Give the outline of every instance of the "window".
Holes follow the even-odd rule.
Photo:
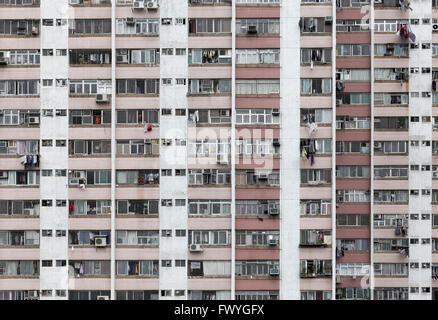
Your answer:
[[[42,267],[52,267],[53,261],[51,260],[42,260]]]
[[[323,79],[319,78],[321,79],[301,79],[301,94],[326,94],[331,93],[332,88],[331,87],[331,80],[333,79]]]
[[[189,244],[215,245],[226,245],[230,244],[230,231],[222,230],[209,231],[193,230],[192,232],[190,229],[188,233],[189,237]]]
[[[117,94],[159,94],[159,79],[117,79]]]
[[[255,27],[258,34],[280,34],[280,19],[276,18],[267,19],[263,18],[259,18],[257,19],[236,19],[236,30],[237,34],[247,34],[249,27]]]
[[[237,79],[236,82],[236,94],[241,95],[258,95],[279,94],[280,92],[280,84],[279,80],[273,79],[265,79],[247,80]]]
[[[231,93],[231,79],[189,79],[188,86],[188,94],[210,94]]]
[[[198,33],[231,33],[231,19],[227,18],[217,18],[215,19],[209,18],[205,19],[189,19],[189,34]]]

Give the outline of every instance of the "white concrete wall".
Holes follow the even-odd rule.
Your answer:
[[[56,200],[68,200],[67,177],[41,177],[40,190],[40,199],[53,199],[53,207],[41,207],[40,216],[40,230],[51,229],[54,237],[41,237],[40,248],[40,260],[53,260],[53,267],[40,267],[40,290],[52,290],[53,297],[44,297],[40,299],[68,299],[68,291],[65,297],[55,297],[55,290],[68,290],[68,262],[66,267],[56,267],[56,260],[68,260],[68,204],[64,207],[56,207]],[[68,25],[58,26],[40,26],[41,49],[54,49],[54,56],[41,56],[40,75],[41,79],[53,79],[53,87],[41,87],[40,96],[41,109],[53,109],[53,117],[41,117],[40,134],[42,139],[59,139],[68,140],[68,116],[55,116],[55,109],[68,109],[68,87],[56,87],[56,79],[68,79],[68,56],[56,56],[56,49],[68,49]],[[41,147],[41,158],[40,169],[67,169],[68,163],[68,147],[56,147],[55,140],[52,147]],[[41,19],[68,19],[68,0],[41,0]],[[56,230],[66,230],[66,237],[56,237]]]
[[[409,178],[409,189],[420,189],[420,195],[416,196],[410,196],[409,201],[409,213],[420,213],[420,220],[409,220],[409,238],[420,238],[420,244],[409,244],[409,263],[418,262],[420,266],[419,270],[410,268],[409,273],[409,287],[420,287],[420,293],[409,293],[409,300],[420,300],[431,299],[431,293],[421,293],[421,287],[431,287],[431,269],[421,269],[421,263],[427,262],[431,264],[431,244],[421,244],[421,239],[426,238],[431,238],[431,220],[421,220],[421,214],[427,213],[431,215],[432,211],[431,200],[431,196],[421,195],[421,189],[432,189],[432,180],[431,171],[421,171],[421,165],[432,165],[432,157],[431,146],[421,146],[421,142],[419,147],[409,147],[409,164],[415,164],[420,165],[420,171],[410,171]],[[432,122],[426,123],[421,121],[422,116],[432,116],[432,98],[422,98],[421,92],[431,92],[432,73],[421,73],[422,67],[430,67],[432,70],[432,58],[431,49],[421,49],[421,43],[432,43],[432,24],[423,24],[422,19],[427,18],[432,19],[431,4],[431,0],[411,2],[412,11],[410,11],[410,19],[420,19],[420,24],[416,25],[411,24],[412,30],[416,36],[416,43],[420,43],[420,49],[410,49],[409,67],[420,67],[420,72],[417,74],[410,74],[409,89],[410,92],[420,92],[420,98],[414,98],[410,97],[409,110],[409,116],[420,116],[420,122],[410,122],[409,135],[410,140],[432,140]]]
[[[172,139],[172,146],[160,146],[160,169],[172,169],[172,173],[176,174],[174,169],[187,169],[187,146],[175,146],[175,138],[182,138],[187,139],[187,116],[175,116],[175,108],[187,108],[187,85],[176,85],[176,78],[185,78],[188,84],[188,61],[187,57],[188,39],[188,2],[177,0],[160,0],[160,18],[173,18],[172,25],[160,25],[160,48],[186,48],[186,55],[160,55],[160,78],[172,78],[172,85],[160,85],[160,108],[172,108],[172,115],[160,116],[160,138]],[[187,205],[187,176],[173,176],[167,177],[160,177],[160,199],[173,199],[173,207],[160,207],[160,230],[167,229],[172,229],[172,237],[160,237],[160,267],[159,286],[160,290],[172,290],[172,296],[166,297],[160,297],[160,299],[187,299],[187,267],[175,267],[175,259],[182,260],[187,260],[187,237],[175,237],[175,229],[187,229],[188,217],[187,206],[175,206],[175,199],[186,199]],[[161,262],[164,258],[172,260],[172,267],[161,267]],[[185,290],[186,295],[179,297],[174,296],[174,289]],[[186,18],[186,25],[175,25],[175,18]]]
[[[300,17],[300,1],[283,0],[281,4],[280,23],[281,48],[280,55],[281,72],[280,89],[281,100],[280,104],[281,122],[281,139],[280,137],[282,155],[281,160],[281,173],[280,177],[281,189],[280,212],[280,299],[300,300],[299,244],[300,228],[300,160],[299,155],[300,133],[300,32],[298,24]]]

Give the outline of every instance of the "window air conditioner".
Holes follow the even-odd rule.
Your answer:
[[[190,247],[190,252],[202,252],[203,250],[199,244],[191,244]]]
[[[279,213],[279,209],[277,208],[270,208],[269,211],[269,215],[278,215]]]
[[[374,0],[374,4],[375,3],[379,4],[382,3],[382,0]]]
[[[6,51],[0,51],[0,65],[5,65],[9,64],[10,58],[10,52]]]
[[[107,245],[107,240],[106,236],[96,236],[95,239],[95,246],[98,247],[103,247]]]
[[[374,142],[374,148],[382,148],[382,143],[380,142]]]
[[[257,28],[257,26],[251,25],[247,27],[247,34],[256,34],[258,33]]]
[[[97,296],[97,300],[109,300],[109,296]]]
[[[117,55],[117,59],[116,62],[120,64],[127,64],[128,62],[128,55],[124,54],[122,55]]]
[[[331,24],[333,21],[333,17],[331,16],[326,16],[325,19],[325,23],[327,24]]]
[[[433,30],[433,32],[438,32],[438,24],[433,24],[432,28]]]
[[[39,124],[39,117],[36,117],[32,116],[34,117],[29,117],[28,122],[30,124]]]
[[[268,175],[266,174],[259,174],[258,177],[259,180],[267,180],[268,179]]]
[[[159,6],[157,1],[155,0],[150,0],[152,1],[148,1],[146,4],[147,9],[150,10],[158,9]]]
[[[280,139],[278,138],[274,138],[273,141],[273,145],[276,146],[280,146]]]
[[[145,6],[144,1],[140,0],[137,0],[133,1],[133,3],[132,8],[135,9],[144,9]]]
[[[272,268],[269,270],[269,274],[272,276],[278,276],[279,274],[279,269],[277,268]]]
[[[8,177],[8,172],[6,171],[0,171],[0,179],[7,179]]]
[[[380,214],[375,214],[374,217],[375,220],[381,220],[382,219],[382,215]]]
[[[339,284],[341,283],[341,277],[342,276],[338,275],[336,277],[336,283]]]
[[[273,236],[270,236],[269,241],[268,239],[268,244],[271,246],[277,246],[278,244],[278,239],[273,238]]]
[[[342,99],[336,99],[336,105],[341,105],[343,103]]]
[[[272,116],[279,116],[280,114],[279,109],[273,109],[272,112]]]
[[[109,101],[109,99],[108,94],[97,94],[96,97],[96,103],[108,103]]]
[[[126,20],[126,24],[129,25],[134,25],[135,23],[135,21],[133,17],[127,17]]]

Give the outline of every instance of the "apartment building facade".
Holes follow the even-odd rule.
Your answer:
[[[0,0],[0,300],[87,300],[271,300],[282,299],[327,300],[344,299],[385,300],[438,299],[438,135],[438,93],[438,0],[355,0],[146,0]]]

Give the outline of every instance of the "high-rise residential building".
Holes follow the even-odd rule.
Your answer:
[[[286,299],[319,300],[349,299],[392,300],[438,299],[438,0],[27,0],[0,0],[0,300],[63,300],[176,300],[263,300]]]

